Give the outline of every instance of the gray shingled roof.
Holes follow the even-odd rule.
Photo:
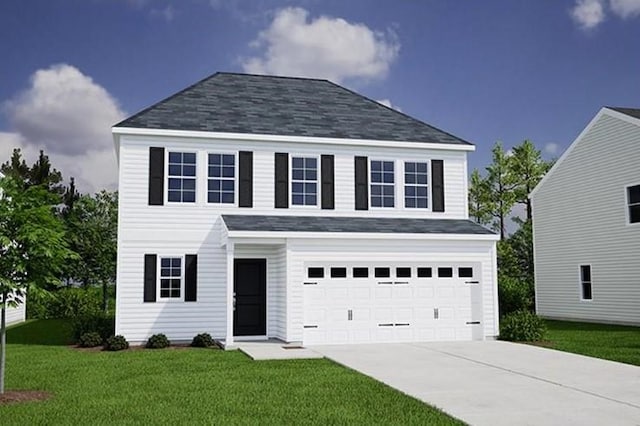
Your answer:
[[[405,234],[409,233],[422,234],[494,234],[493,232],[469,220],[437,219],[391,218],[352,217],[284,216],[236,215],[223,215],[222,218],[229,231],[283,232],[299,232],[372,233],[391,233]]]
[[[606,107],[609,109],[628,115],[632,117],[640,119],[640,109],[631,108],[613,107]]]
[[[442,143],[447,144],[470,144],[468,142],[326,80],[227,73],[217,73],[118,123],[115,127],[121,127],[277,135]]]

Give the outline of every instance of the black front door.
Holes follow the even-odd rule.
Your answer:
[[[234,336],[262,336],[266,335],[266,259],[235,259],[234,264],[234,294],[235,298],[234,321]]]

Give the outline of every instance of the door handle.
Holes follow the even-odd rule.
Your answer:
[[[439,319],[439,310],[438,308],[434,308],[434,319]]]
[[[352,310],[348,310],[348,321],[352,321],[353,319],[353,312]]]

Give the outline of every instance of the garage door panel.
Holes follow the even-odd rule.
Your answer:
[[[389,263],[364,266],[359,262],[359,277],[352,276],[353,266],[340,263],[323,266],[327,274],[331,267],[347,268],[347,277],[333,278],[328,277],[309,279],[318,285],[304,285],[304,323],[318,328],[304,328],[304,344],[327,344],[379,342],[444,341],[483,339],[482,325],[468,325],[467,322],[479,322],[482,317],[482,286],[478,284],[469,285],[469,281],[478,279],[457,277],[459,269],[455,262],[443,265],[443,269],[453,270],[453,276],[439,277],[439,265],[420,264],[411,266]],[[434,272],[432,277],[417,277],[418,268],[426,266]],[[374,277],[375,268],[390,269],[391,277]],[[402,277],[396,277],[399,272],[396,267],[403,267]],[[476,264],[474,270],[478,275],[482,269]],[[362,275],[362,268],[368,268],[368,274]]]

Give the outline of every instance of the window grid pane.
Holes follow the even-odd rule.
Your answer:
[[[187,202],[191,203],[196,201],[196,153],[169,152],[168,171],[168,202]]]
[[[182,258],[161,258],[160,279],[160,298],[180,298],[181,291],[182,269]]]
[[[291,183],[292,205],[300,205],[317,206],[317,173],[318,171],[317,158],[313,157],[292,157],[292,164]]]
[[[208,154],[208,175],[207,200],[209,203],[232,204],[235,202],[235,154]]]
[[[404,173],[405,177],[405,208],[428,208],[428,164],[424,162],[405,162],[405,169]]]
[[[395,184],[394,161],[382,161],[372,160],[371,163],[370,182],[371,192],[371,207],[395,207]]]
[[[627,194],[628,198],[629,218],[629,223],[640,223],[640,185],[636,185],[628,188],[628,192]]]

